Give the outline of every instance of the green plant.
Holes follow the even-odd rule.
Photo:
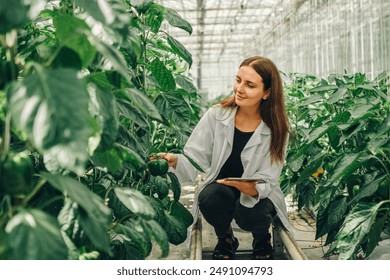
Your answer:
[[[367,80],[366,76],[360,73],[329,76],[327,80],[308,75],[292,74],[286,77],[286,86],[287,106],[294,136],[290,141],[285,168],[281,180],[281,185],[285,193],[292,192],[298,203],[298,208],[309,207],[315,210],[317,221],[316,238],[327,235],[326,244],[332,244],[325,256],[336,252],[340,259],[355,259],[359,254],[363,257],[368,257],[379,241],[381,232],[389,228],[390,220],[390,203],[389,120],[389,75],[385,71],[372,81]]]
[[[176,12],[150,1],[94,0],[30,1],[20,0],[10,1],[0,0],[0,72],[0,176],[2,183],[0,190],[0,258],[7,259],[143,259],[151,253],[153,239],[161,248],[161,257],[167,257],[170,243],[178,244],[186,240],[188,227],[193,221],[189,212],[179,201],[181,190],[176,176],[170,172],[157,177],[150,173],[146,166],[151,154],[160,151],[180,151],[193,125],[198,119],[198,107],[199,97],[194,86],[186,73],[192,62],[191,54],[180,43],[161,28],[161,23],[165,20],[171,25],[191,33],[191,25]],[[23,158],[23,166],[11,172],[8,167],[18,165]],[[31,162],[31,173],[27,164],[27,157]],[[175,139],[175,145],[168,145]]]

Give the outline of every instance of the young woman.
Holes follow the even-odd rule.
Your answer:
[[[234,95],[209,109],[197,125],[185,145],[184,152],[195,161],[204,170],[208,170],[207,176],[195,201],[207,222],[213,226],[218,239],[213,255],[213,259],[233,259],[238,245],[238,241],[233,234],[232,226],[233,219],[239,227],[253,234],[253,259],[268,259],[272,257],[269,229],[274,216],[278,215],[285,227],[290,230],[284,197],[278,182],[284,162],[289,130],[289,125],[284,103],[282,82],[277,68],[271,60],[257,55],[244,60],[239,67],[234,86]],[[183,155],[159,153],[167,161],[181,182],[195,181],[198,172],[188,160]],[[260,178],[265,181],[239,181],[227,180],[227,177]]]

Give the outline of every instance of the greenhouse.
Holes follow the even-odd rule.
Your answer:
[[[390,68],[390,0],[230,0],[0,0],[0,260],[364,260],[390,260],[390,118],[389,114]],[[134,275],[123,267],[117,275]],[[235,269],[216,273],[238,275]]]

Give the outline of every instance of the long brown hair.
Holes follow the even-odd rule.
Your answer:
[[[278,70],[275,64],[270,59],[259,56],[254,56],[246,59],[240,64],[240,68],[243,66],[250,66],[260,75],[264,83],[264,90],[271,90],[268,98],[260,103],[260,115],[263,120],[271,130],[271,142],[270,149],[271,161],[276,162],[283,163],[285,154],[286,143],[289,132],[289,122],[287,116],[283,94],[283,84]],[[232,107],[236,106],[234,96],[233,96],[219,102],[224,107]]]

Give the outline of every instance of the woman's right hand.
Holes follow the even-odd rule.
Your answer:
[[[160,152],[162,153],[157,153],[157,156],[167,161],[169,166],[175,168],[176,168],[177,164],[178,158],[177,154],[169,153],[164,153]]]

